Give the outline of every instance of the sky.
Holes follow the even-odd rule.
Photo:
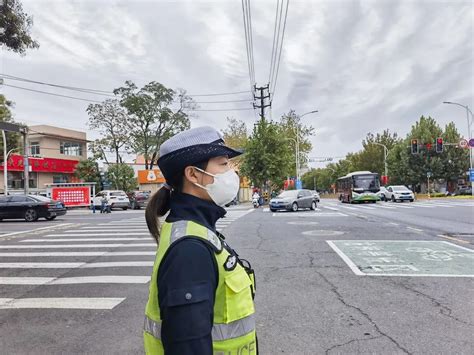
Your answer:
[[[464,137],[468,135],[466,113],[461,107],[441,103],[451,101],[474,107],[474,6],[472,1],[379,0],[375,1],[300,1],[290,0],[277,84],[274,92],[272,109],[266,116],[275,119],[292,109],[301,114],[316,109],[318,113],[304,116],[303,123],[314,126],[316,133],[310,138],[314,148],[309,157],[338,157],[361,149],[361,142],[368,132],[376,133],[388,128],[404,137],[421,115],[434,117],[442,126],[453,120]],[[250,100],[236,103],[199,104],[201,110],[223,109],[228,111],[196,111],[191,122],[192,127],[210,125],[221,130],[226,128],[226,116],[246,121],[249,131],[258,118],[253,110],[230,111],[229,109],[252,108],[241,0],[201,1],[140,1],[84,0],[80,1],[22,0],[24,11],[33,16],[32,36],[41,44],[38,50],[29,50],[25,56],[1,50],[0,73],[43,82],[108,91],[123,85],[127,79],[141,86],[154,80],[174,89],[183,88],[191,95],[247,91],[241,94],[207,97],[195,96],[196,101]],[[88,139],[99,138],[98,133],[87,129],[87,102],[47,95],[4,86],[0,91],[15,103],[14,116],[17,121],[29,124],[47,124],[88,131]],[[255,78],[258,86],[266,86],[269,76],[277,0],[251,1]],[[104,96],[81,93],[5,79],[4,84],[45,91],[92,100],[104,100]]]

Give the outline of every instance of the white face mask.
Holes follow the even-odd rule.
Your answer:
[[[214,178],[214,182],[205,186],[195,183],[195,185],[202,188],[206,190],[211,198],[217,205],[222,206],[232,201],[236,196],[239,190],[240,180],[238,176],[233,169],[229,169],[227,172],[219,174],[212,174],[205,171],[197,167],[194,167],[199,171],[213,177]]]

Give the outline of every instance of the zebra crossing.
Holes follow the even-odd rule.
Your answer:
[[[31,235],[12,240],[0,240],[0,287],[3,291],[0,295],[0,310],[13,309],[51,309],[112,310],[125,301],[124,290],[106,286],[111,285],[133,285],[133,292],[147,292],[156,252],[156,243],[149,233],[143,216],[92,224],[73,224],[70,228],[59,231],[46,231],[44,235],[32,237]],[[254,210],[246,209],[230,209],[226,217],[217,223],[217,230],[222,231],[239,219]],[[34,297],[27,297],[33,293],[25,292],[35,286]],[[45,297],[38,297],[43,288],[47,288]],[[118,290],[108,291],[110,295],[104,295],[104,290]],[[67,290],[75,284],[74,291]]]

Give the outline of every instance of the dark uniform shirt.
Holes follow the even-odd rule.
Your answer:
[[[203,355],[212,354],[212,340],[213,310],[216,290],[218,282],[218,269],[212,248],[203,241],[197,239],[185,238],[177,241],[170,247],[160,265],[157,282],[159,291],[158,298],[162,320],[162,341],[166,354],[177,354],[181,355],[196,354]],[[226,210],[209,201],[203,200],[191,195],[180,193],[172,193],[171,210],[166,220],[168,222],[187,220],[193,221],[215,231],[215,222],[226,214]]]

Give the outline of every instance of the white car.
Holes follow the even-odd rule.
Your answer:
[[[387,201],[389,198],[389,192],[386,187],[381,186],[379,192],[376,193],[378,197],[379,197],[381,201]]]
[[[103,190],[96,195],[93,201],[96,208],[100,208],[103,196],[106,197],[111,208],[121,208],[126,211],[130,206],[130,202],[129,198],[125,192],[121,190]]]
[[[393,202],[399,201],[401,202],[407,200],[411,202],[413,202],[415,198],[413,192],[405,186],[403,185],[395,185],[387,187],[388,193],[388,197],[386,194],[386,198],[391,200]]]
[[[315,198],[317,203],[321,202],[320,201],[320,197],[319,193],[315,190],[311,190],[311,191],[313,194],[314,198]]]

